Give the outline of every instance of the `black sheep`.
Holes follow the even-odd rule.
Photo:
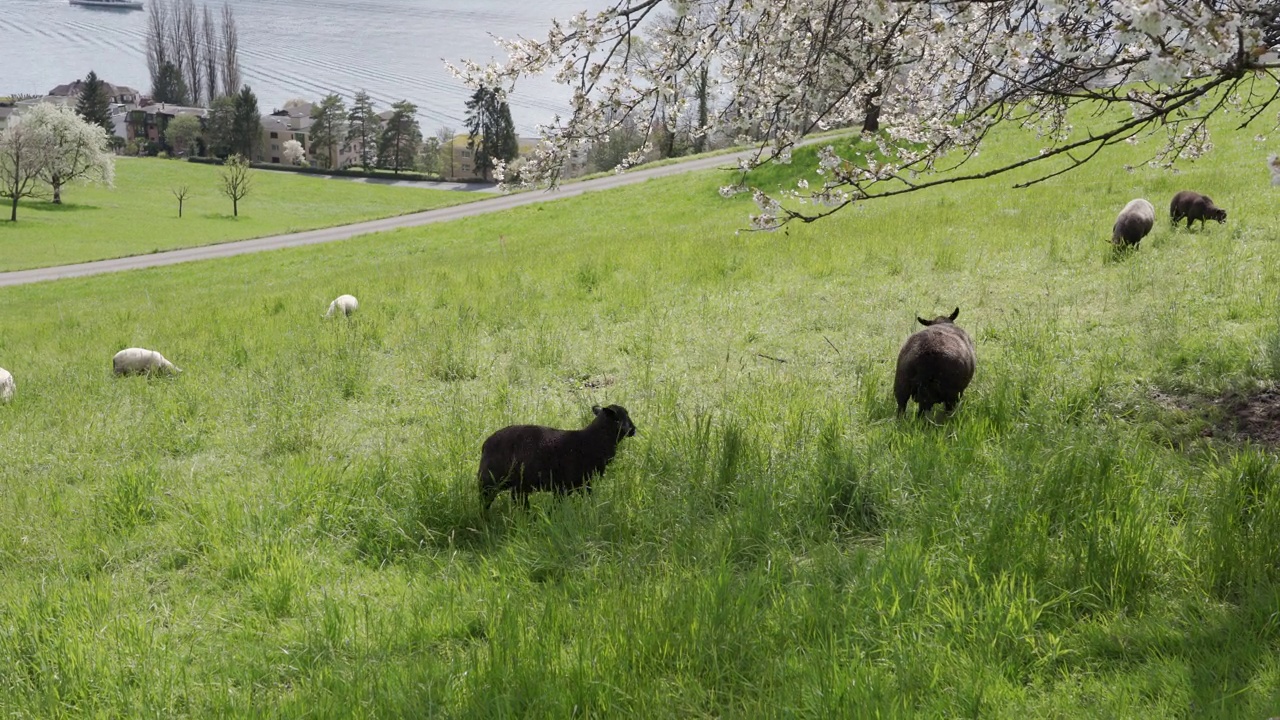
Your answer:
[[[974,345],[965,331],[953,324],[959,313],[958,306],[950,316],[939,316],[933,320],[917,319],[926,328],[911,335],[902,346],[898,358],[894,388],[900,416],[905,410],[909,399],[914,399],[919,405],[917,416],[923,415],[938,403],[943,403],[948,412],[952,411],[973,377],[976,364]]]
[[[1179,192],[1173,197],[1170,207],[1171,222],[1175,225],[1185,216],[1187,223],[1189,230],[1195,220],[1200,220],[1203,229],[1206,219],[1212,219],[1222,223],[1226,222],[1227,212],[1223,209],[1216,207],[1210,198],[1195,192],[1185,190]]]
[[[561,495],[581,489],[591,492],[590,478],[602,474],[615,454],[618,443],[624,437],[634,436],[637,432],[626,409],[618,405],[603,407],[593,406],[595,419],[581,430],[565,430],[533,425],[514,425],[500,429],[484,441],[478,475],[478,481],[485,509],[489,508],[498,493],[510,489],[514,500],[527,508],[529,493],[537,491],[553,491]]]

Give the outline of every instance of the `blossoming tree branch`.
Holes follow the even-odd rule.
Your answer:
[[[1253,0],[993,0],[971,2],[860,0],[621,0],[607,10],[554,23],[545,39],[499,39],[509,59],[487,65],[467,62],[452,69],[471,85],[512,89],[522,77],[549,73],[573,89],[571,113],[542,128],[545,142],[521,169],[522,182],[555,184],[570,154],[606,137],[628,118],[646,128],[692,120],[697,134],[754,142],[759,150],[741,166],[744,171],[764,162],[787,162],[796,143],[808,133],[836,127],[862,128],[864,142],[846,158],[828,146],[818,151],[820,186],[803,183],[784,193],[753,192],[760,210],[752,225],[765,230],[794,220],[813,221],[860,201],[914,192],[941,184],[994,176],[1024,167],[1035,168],[1030,184],[1079,168],[1109,146],[1157,132],[1168,135],[1152,162],[1166,165],[1211,149],[1207,120],[1218,114],[1236,114],[1242,127],[1263,116],[1278,95],[1276,46],[1280,38],[1280,2]],[[994,127],[1010,123],[1039,132],[1041,148],[1025,157],[979,171],[966,168]],[[1086,116],[1088,125],[1075,132],[1071,120]],[[635,163],[645,147],[621,164]]]

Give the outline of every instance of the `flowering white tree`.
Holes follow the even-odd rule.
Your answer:
[[[287,164],[306,166],[305,156],[306,152],[300,141],[290,139],[284,143],[282,149],[282,156]]]
[[[61,188],[74,181],[97,182],[110,186],[114,178],[114,158],[109,149],[108,135],[102,127],[85,121],[71,107],[41,102],[22,115],[20,121],[22,125],[40,130],[49,144],[49,156],[41,171],[41,179],[51,186],[54,204],[61,204]]]
[[[790,220],[814,221],[852,203],[1032,167],[1034,183],[1082,166],[1108,146],[1147,134],[1167,133],[1167,141],[1152,160],[1163,165],[1211,148],[1206,122],[1213,114],[1236,113],[1244,125],[1263,115],[1278,96],[1275,52],[1280,41],[1280,3],[1267,0],[618,0],[607,10],[554,23],[546,38],[501,40],[509,59],[487,65],[466,62],[452,70],[471,85],[510,89],[522,77],[550,72],[573,90],[570,115],[543,128],[544,144],[524,165],[525,181],[555,182],[570,154],[605,136],[625,116],[672,117],[671,107],[687,103],[690,72],[711,71],[720,94],[731,99],[703,117],[697,130],[756,141],[760,151],[742,166],[789,161],[791,149],[804,134],[827,128],[861,126],[873,148],[846,158],[827,148],[818,151],[823,184],[773,196],[755,192],[761,211],[752,220],[757,228],[772,228]],[[1011,123],[1040,133],[1039,150],[982,172],[964,168],[995,126]],[[1073,108],[1089,107],[1088,129],[1073,133]]]
[[[18,122],[9,125],[0,135],[0,196],[11,201],[11,222],[16,222],[18,204],[22,198],[38,196],[42,189],[41,175],[51,156],[52,140],[44,129]]]

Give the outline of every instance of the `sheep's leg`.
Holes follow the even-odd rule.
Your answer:
[[[923,417],[927,413],[932,409],[934,403],[931,402],[927,403],[920,402],[917,414],[917,418]]]

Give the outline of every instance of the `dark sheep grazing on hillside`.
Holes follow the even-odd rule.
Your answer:
[[[528,508],[528,494],[537,491],[552,491],[562,495],[582,489],[589,493],[591,478],[602,473],[613,458],[620,439],[636,435],[636,429],[626,409],[618,405],[592,407],[596,418],[581,430],[564,430],[532,425],[516,425],[502,428],[483,442],[478,481],[485,509],[489,508],[498,493],[510,489],[514,500]]]
[[[911,335],[902,346],[898,358],[894,388],[899,415],[905,412],[908,400],[913,399],[919,404],[917,416],[925,415],[936,403],[943,403],[947,411],[951,412],[972,379],[976,365],[974,345],[965,331],[952,323],[959,315],[958,306],[950,316],[940,316],[932,320],[916,319],[926,328]]]
[[[1203,229],[1206,219],[1211,219],[1222,223],[1226,222],[1227,212],[1223,209],[1216,207],[1210,198],[1195,192],[1183,190],[1179,192],[1173,197],[1170,207],[1171,222],[1175,225],[1184,217],[1187,221],[1187,228],[1190,229],[1194,220],[1200,220]]]
[[[1123,209],[1117,218],[1113,227],[1112,243],[1121,246],[1135,246],[1149,233],[1154,225],[1154,207],[1150,202],[1144,199],[1136,199],[1129,202]]]

